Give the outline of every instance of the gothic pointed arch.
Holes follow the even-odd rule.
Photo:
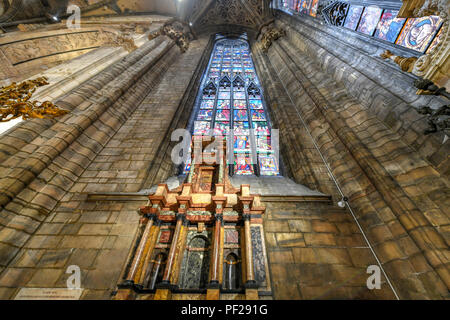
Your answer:
[[[273,141],[270,120],[266,111],[266,106],[258,77],[255,70],[248,42],[244,36],[237,38],[228,38],[221,36],[216,36],[216,41],[209,64],[202,80],[203,88],[198,97],[198,101],[194,109],[191,125],[193,135],[222,136],[229,141],[232,151],[228,163],[231,175],[280,175],[279,159],[276,153],[278,141]],[[188,162],[184,170],[186,174],[191,166]]]

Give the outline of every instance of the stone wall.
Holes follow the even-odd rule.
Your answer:
[[[37,26],[35,30],[26,31],[31,25],[23,25],[23,32],[18,31],[5,33],[0,39],[0,84],[8,84],[12,81],[20,81],[67,61],[71,60],[101,47],[110,46],[119,46],[119,42],[115,43],[113,39],[118,35],[122,35],[131,38],[136,42],[146,37],[145,32],[149,28],[155,30],[165,21],[170,18],[157,15],[148,15],[144,16],[133,16],[122,18],[107,17],[102,19],[82,18],[80,28],[67,28],[66,21],[56,24]],[[135,32],[138,25],[141,32]]]
[[[349,95],[357,99],[362,105],[370,110],[385,125],[397,133],[403,142],[419,152],[439,172],[448,174],[449,166],[448,156],[450,149],[450,140],[443,144],[444,137],[442,133],[426,136],[422,134],[427,125],[426,121],[423,116],[417,113],[414,107],[425,105],[438,108],[446,103],[442,100],[432,96],[419,96],[415,94],[417,90],[413,87],[414,75],[403,72],[394,63],[383,60],[379,56],[384,50],[388,49],[398,55],[409,56],[417,54],[400,47],[378,42],[364,35],[358,34],[347,29],[324,25],[309,17],[303,17],[301,23],[293,17],[280,12],[279,26],[285,28],[288,32],[288,38],[297,44],[295,49],[308,57],[313,58],[315,64],[322,69],[337,82],[346,88]]]
[[[171,122],[194,74],[207,44],[207,39],[194,41],[187,53],[182,55],[173,41],[165,37],[159,37],[147,43],[64,96],[55,103],[72,111],[46,129],[33,133],[35,137],[19,151],[10,156],[6,152],[1,169],[2,204],[0,238],[0,297],[13,298],[20,287],[64,287],[68,275],[64,273],[68,265],[78,264],[82,271],[83,298],[108,298],[117,283],[138,226],[137,208],[146,203],[88,202],[87,197],[89,192],[130,192],[138,190],[147,176],[148,167],[157,153],[159,144]],[[4,144],[12,147],[13,141],[9,141]],[[8,136],[14,136],[14,128]]]
[[[379,49],[377,45],[354,38],[341,35],[333,28],[322,25],[311,19],[297,20],[282,14],[276,25],[287,30],[287,35],[272,44],[267,55],[260,52],[259,45],[254,45],[254,57],[261,70],[273,70],[272,75],[263,77],[267,99],[279,102],[272,106],[272,113],[281,115],[274,117],[276,126],[283,127],[290,122],[292,131],[298,134],[297,138],[281,139],[282,148],[290,163],[291,171],[298,182],[312,186],[317,185],[322,192],[335,195],[327,174],[317,157],[317,151],[295,152],[310,145],[311,138],[305,128],[294,130],[295,125],[299,128],[303,127],[303,120],[345,194],[369,240],[400,297],[404,299],[448,297],[449,278],[448,265],[449,222],[447,209],[448,203],[448,178],[445,174],[446,156],[437,163],[431,161],[432,156],[444,152],[448,145],[437,147],[440,138],[431,136],[425,137],[420,133],[422,120],[408,104],[421,103],[435,103],[431,97],[418,97],[412,88],[408,87],[410,76],[387,64],[373,54]],[[381,70],[390,75],[388,80],[375,73]],[[302,165],[303,170],[294,170],[297,161],[310,166]],[[291,110],[288,117],[282,114],[281,105],[287,114]],[[321,213],[322,219],[327,220],[326,215]]]
[[[440,104],[436,98],[416,96],[410,84],[413,78],[377,56],[378,44],[342,33],[307,18],[302,22],[282,14],[276,22],[288,35],[274,42],[267,53],[263,53],[258,43],[252,43],[253,57],[274,127],[279,129],[284,174],[298,182],[332,197],[332,203],[313,201],[266,201],[267,211],[264,222],[266,244],[275,299],[343,298],[392,299],[394,295],[383,276],[382,290],[369,291],[366,286],[366,267],[377,263],[350,211],[335,206],[341,195],[333,181],[335,177],[394,287],[402,299],[448,299],[449,277],[448,245],[450,234],[448,214],[448,143],[443,145],[440,135],[422,136],[424,121],[407,105]],[[173,129],[186,127],[212,47],[212,39],[205,36],[191,42],[188,52],[182,54],[173,41],[162,36],[145,43],[136,50],[96,73],[58,98],[56,103],[72,112],[56,120],[33,120],[24,122],[0,137],[0,298],[11,299],[24,287],[66,287],[68,265],[80,265],[82,275],[83,299],[108,299],[116,286],[137,232],[139,216],[136,210],[147,202],[135,194],[163,181],[176,172],[170,158],[170,134]],[[91,195],[119,193],[123,200],[99,200]],[[389,75],[388,79],[379,74],[380,70]],[[329,174],[324,159],[328,163],[333,176]]]

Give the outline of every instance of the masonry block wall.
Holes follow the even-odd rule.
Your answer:
[[[328,174],[320,163],[317,150],[311,150],[311,138],[303,125],[302,120],[323,154],[345,195],[349,197],[349,201],[400,297],[404,299],[425,298],[447,298],[450,282],[449,265],[448,170],[448,141],[443,145],[441,135],[424,136],[421,132],[426,124],[410,105],[442,103],[435,98],[416,96],[411,77],[377,57],[375,53],[383,51],[377,44],[362,40],[308,18],[299,20],[281,13],[275,24],[287,31],[287,35],[274,42],[266,55],[261,52],[258,45],[254,45],[253,52],[261,71],[268,100],[278,102],[271,106],[276,125],[291,132],[285,130],[281,148],[296,181],[335,196]]]
[[[267,53],[261,51],[258,43],[252,43],[253,57],[274,127],[280,129],[281,154],[285,169],[284,174],[313,189],[332,196],[333,204],[308,202],[267,202],[267,212],[264,223],[266,244],[275,299],[355,298],[390,299],[394,297],[384,278],[381,291],[368,291],[366,285],[366,267],[376,262],[350,212],[334,205],[341,197],[322,159],[323,154],[400,297],[404,299],[448,299],[449,277],[448,160],[449,142],[443,144],[440,134],[424,136],[425,121],[408,105],[437,104],[443,103],[435,97],[416,96],[412,84],[413,78],[377,56],[383,49],[377,44],[326,26],[306,17],[301,21],[280,13],[275,24],[287,31],[287,36],[275,41]],[[120,277],[138,229],[139,209],[146,201],[91,201],[89,196],[96,193],[133,193],[147,189],[177,173],[170,159],[171,145],[170,134],[173,129],[186,127],[212,46],[212,39],[205,35],[191,42],[188,52],[182,54],[173,41],[165,37],[153,39],[67,92],[55,102],[72,112],[57,120],[33,120],[24,122],[0,137],[0,299],[12,299],[22,287],[66,287],[68,265],[79,265],[82,272],[83,299],[109,299]]]
[[[66,267],[73,264],[81,266],[84,292],[82,298],[89,299],[101,298],[108,299],[120,276],[137,230],[139,217],[137,209],[146,203],[88,202],[87,197],[90,192],[134,192],[142,188],[152,162],[196,71],[208,42],[208,37],[193,41],[188,52],[182,55],[173,41],[165,37],[159,37],[144,44],[138,49],[99,73],[58,100],[56,104],[70,110],[69,114],[55,121],[43,120],[44,125],[34,120],[8,133],[6,140],[2,139],[2,158],[0,180],[1,207],[0,218],[0,298],[6,299],[13,298],[21,287],[66,287]],[[17,148],[14,143],[15,139],[22,142]]]

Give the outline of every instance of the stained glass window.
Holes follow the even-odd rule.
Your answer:
[[[272,147],[272,142],[270,122],[266,112],[262,92],[252,59],[248,43],[244,40],[237,39],[233,40],[222,38],[216,42],[208,68],[203,78],[198,102],[194,114],[192,129],[193,135],[220,135],[231,140],[232,150],[234,157],[233,163],[229,163],[231,173],[238,175],[279,175],[279,166]],[[185,173],[190,167],[190,160],[185,165]]]
[[[368,6],[353,4],[349,5],[348,1],[334,1],[322,8],[322,16],[328,24],[347,28],[363,34],[423,53],[428,53],[440,42],[443,20],[437,16],[428,16],[416,18],[398,18],[397,15],[399,11],[375,6]],[[280,2],[282,9],[286,12],[292,14],[297,14],[297,12],[313,16],[317,16],[317,9],[312,7],[317,4],[317,0],[292,0],[286,6],[284,1]],[[300,1],[301,5],[297,5]]]

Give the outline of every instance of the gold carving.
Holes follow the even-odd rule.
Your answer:
[[[272,27],[266,31],[263,35],[261,39],[262,49],[266,53],[272,44],[274,40],[275,41],[281,37],[286,35],[286,33],[283,29],[274,27]]]
[[[48,85],[47,79],[44,76],[33,80],[28,80],[18,84],[14,82],[8,86],[0,88],[0,122],[6,122],[21,117],[25,120],[32,118],[55,118],[67,114],[68,111],[59,108],[52,103],[48,101],[41,103],[34,101],[30,101],[31,98],[37,87]]]
[[[401,67],[402,71],[407,72],[412,72],[415,63],[418,59],[415,57],[410,57],[408,58],[394,55],[393,53],[388,50],[387,50],[381,54],[380,57],[384,59],[388,59],[392,60]]]

